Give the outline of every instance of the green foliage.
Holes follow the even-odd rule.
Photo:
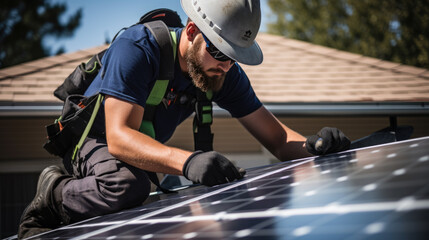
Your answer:
[[[363,0],[267,0],[272,12],[276,17],[276,21],[268,25],[268,32],[313,43],[377,58],[425,68],[429,68],[429,0],[395,0],[385,1]]]
[[[2,0],[0,4],[0,68],[9,66],[51,55],[51,50],[49,46],[44,46],[43,41],[46,37],[53,37],[57,38],[66,37],[70,37],[80,24],[80,20],[82,15],[82,10],[80,9],[70,16],[64,24],[59,18],[66,12],[66,7],[64,3],[59,3],[53,4],[46,0]],[[59,48],[56,53],[64,52],[64,48]]]

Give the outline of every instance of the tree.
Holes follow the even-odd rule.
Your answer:
[[[412,1],[406,0],[376,1],[372,0],[268,0],[268,4],[276,18],[275,22],[268,24],[268,32],[296,39],[377,58],[425,68],[429,68],[429,0]]]
[[[82,15],[82,9],[79,9],[69,17],[64,24],[59,18],[66,12],[66,7],[64,3],[50,3],[49,0],[19,0],[9,1],[0,1],[0,68],[9,66],[36,59],[51,55],[51,47],[43,45],[43,39],[51,36],[57,38],[70,37],[80,24],[80,20]],[[62,47],[56,51],[56,54],[64,52],[64,48]]]

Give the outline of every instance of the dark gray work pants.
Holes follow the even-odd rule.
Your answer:
[[[65,167],[69,173],[75,176],[75,178],[67,182],[62,189],[62,193],[63,207],[66,214],[71,218],[71,222],[74,222],[96,216],[102,215],[137,206],[141,204],[148,197],[150,190],[150,181],[145,171],[139,169],[120,161],[111,155],[108,151],[107,145],[105,140],[88,137],[81,148],[77,155],[76,160],[80,162],[79,166],[72,165],[70,161],[72,153],[72,151],[67,154],[63,161]]]

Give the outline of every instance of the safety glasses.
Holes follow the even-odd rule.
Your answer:
[[[204,34],[201,35],[203,36],[205,43],[206,41],[206,49],[209,54],[215,59],[219,61],[231,61],[231,63],[234,63],[235,61],[224,54],[213,45]]]

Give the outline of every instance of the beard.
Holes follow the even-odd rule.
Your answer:
[[[201,59],[198,55],[198,51],[201,47],[204,41],[203,41],[202,37],[196,39],[193,44],[186,52],[184,56],[188,69],[188,73],[191,78],[193,83],[197,88],[201,89],[201,91],[206,92],[210,90],[215,91],[215,92],[220,90],[224,82],[226,74],[222,70],[214,69],[209,69],[206,71],[203,70],[203,64]],[[206,72],[223,73],[220,75],[208,76]]]

